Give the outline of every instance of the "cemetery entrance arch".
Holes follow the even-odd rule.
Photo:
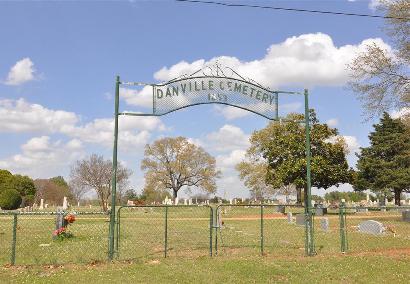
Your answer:
[[[135,82],[122,82],[119,76],[116,77],[115,90],[114,137],[112,180],[112,195],[109,234],[109,259],[113,260],[114,254],[116,209],[115,204],[116,198],[118,126],[119,116],[162,116],[175,111],[196,105],[211,104],[219,104],[232,106],[252,112],[273,121],[286,121],[279,118],[279,95],[303,95],[305,106],[305,119],[299,122],[305,124],[306,152],[306,170],[307,189],[305,201],[305,248],[308,255],[314,255],[313,224],[311,202],[310,137],[308,96],[307,88],[303,92],[295,92],[272,90],[261,85],[251,79],[243,77],[231,68],[222,66],[217,63],[205,67],[191,74],[184,75],[162,84],[151,84]],[[152,86],[152,113],[119,112],[119,90],[121,85],[136,86]]]

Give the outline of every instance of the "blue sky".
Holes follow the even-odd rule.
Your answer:
[[[0,2],[0,138],[3,146],[0,150],[0,167],[36,178],[46,178],[58,175],[69,176],[70,167],[75,161],[93,153],[103,154],[108,160],[112,154],[112,120],[115,75],[120,75],[122,80],[159,83],[217,60],[270,88],[298,91],[309,88],[311,94],[310,105],[316,110],[320,120],[338,128],[353,152],[368,144],[367,136],[374,121],[365,122],[359,100],[345,86],[348,75],[345,67],[347,62],[368,43],[375,42],[388,50],[390,42],[381,29],[384,20],[377,19],[225,7],[164,1],[62,1],[24,2]],[[130,186],[138,190],[142,189],[144,181],[140,166],[144,145],[164,136],[186,136],[215,156],[224,176],[218,183],[219,194],[229,197],[249,195],[234,170],[234,165],[243,158],[252,131],[262,128],[268,123],[264,118],[233,109],[209,105],[194,107],[159,118],[130,118],[120,121],[121,130],[119,159],[134,171]],[[264,5],[376,14],[372,6],[376,1],[246,1]],[[147,89],[121,89],[121,110],[148,111]],[[303,98],[280,98],[281,113],[303,110]],[[351,153],[349,161],[353,167],[355,160]]]

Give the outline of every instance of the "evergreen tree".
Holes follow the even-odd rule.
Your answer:
[[[410,134],[408,130],[400,119],[392,119],[386,111],[378,124],[374,125],[374,131],[369,134],[370,146],[366,148],[361,148],[361,153],[358,155],[359,159],[357,163],[357,167],[358,171],[355,175],[355,179],[354,186],[356,190],[362,190],[369,189],[377,194],[385,193],[390,191],[394,194],[395,204],[400,206],[400,198],[401,192],[410,192]]]

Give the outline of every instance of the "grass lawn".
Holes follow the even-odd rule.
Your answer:
[[[51,266],[28,266],[0,267],[0,283],[7,283],[274,283],[281,282],[304,283],[381,283],[407,283],[410,278],[410,254],[407,252],[384,255],[373,254],[303,257],[259,257],[255,256],[239,257],[227,257],[221,256],[212,258],[208,257],[185,258],[177,257],[149,259],[130,262],[100,263],[95,264]]]

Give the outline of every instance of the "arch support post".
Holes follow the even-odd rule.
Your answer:
[[[118,133],[118,128],[119,106],[119,95],[120,77],[116,75],[115,92],[115,101],[114,124],[114,140],[113,151],[112,170],[111,193],[111,208],[110,213],[109,236],[109,240],[108,259],[113,261],[114,255],[114,247],[115,239],[114,241],[115,229],[115,218],[116,210],[115,206],[116,202],[116,197],[117,175],[117,155]]]
[[[311,191],[311,154],[310,131],[309,103],[308,100],[308,90],[306,89],[304,90],[305,108],[305,135],[306,139],[305,143],[306,151],[306,169],[305,206],[305,249],[306,255],[310,256],[315,255],[314,240],[313,216],[312,212]]]

